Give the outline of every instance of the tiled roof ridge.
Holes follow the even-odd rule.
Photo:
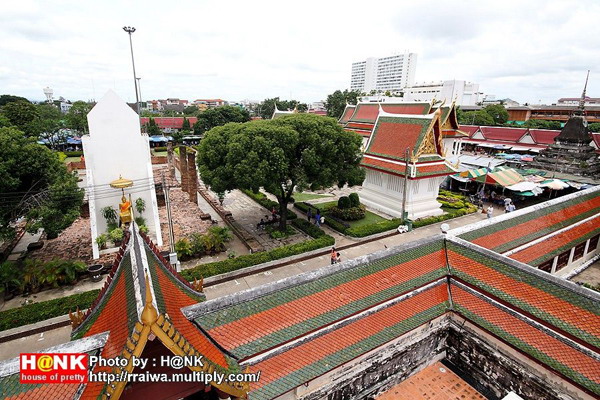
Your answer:
[[[166,260],[149,236],[144,233],[140,231],[140,236],[143,238],[144,244],[153,254],[167,271],[179,282],[182,284],[185,290],[190,290],[194,295],[199,296],[204,296],[203,292],[197,292],[191,283],[181,276],[171,264],[168,260]]]
[[[536,211],[543,210],[555,205],[564,203],[573,200],[581,200],[583,196],[590,195],[596,192],[600,195],[600,186],[595,186],[590,188],[553,199],[509,213],[502,214],[490,220],[484,220],[461,227],[450,230],[447,234],[457,237],[466,233],[497,224],[503,221],[510,220]]]
[[[460,247],[468,249],[484,255],[496,261],[513,267],[528,275],[533,275],[540,279],[557,285],[565,289],[576,293],[584,297],[589,300],[600,302],[600,293],[586,288],[577,284],[532,267],[528,265],[504,256],[493,251],[455,236],[447,235],[446,240]]]
[[[272,348],[257,354],[240,362],[243,365],[252,365],[270,358],[308,341],[312,340],[340,328],[392,306],[426,291],[447,283],[446,277],[442,277],[433,281],[414,289],[409,292],[403,293],[386,301],[372,306],[359,312],[348,316],[338,321],[326,325],[314,331],[305,334],[299,337],[276,346]]]
[[[565,334],[565,332],[555,327],[543,322],[520,309],[508,306],[494,296],[478,288],[468,284],[454,277],[450,277],[450,288],[453,285],[462,289],[491,304],[509,314],[544,332],[550,336],[558,340],[599,361],[600,363],[600,354],[597,347],[593,349],[572,338],[572,335]],[[460,311],[454,310],[453,311],[460,313]]]
[[[443,240],[443,236],[439,234],[433,236],[427,237],[355,258],[344,262],[340,264],[335,264],[329,267],[303,273],[239,292],[213,299],[184,308],[182,311],[188,319],[194,319],[203,314],[217,311],[230,306],[259,298],[293,286],[297,286],[302,284],[311,282],[336,273],[342,271],[348,270],[398,254],[402,251],[407,251],[411,249],[425,245],[432,244]]]
[[[76,329],[73,330],[72,335],[76,335],[91,317],[92,314],[96,312],[101,301],[115,280],[114,279],[118,270],[125,253],[130,240],[130,231],[124,231],[124,238],[113,262],[105,282],[97,296],[85,313],[83,319]]]

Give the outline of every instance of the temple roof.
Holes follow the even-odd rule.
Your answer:
[[[356,107],[356,105],[353,105],[347,104],[342,114],[342,115],[338,121],[340,124],[344,124],[348,122],[353,114]]]
[[[102,357],[109,358],[120,356],[130,360],[133,355],[141,355],[151,333],[176,355],[203,355],[203,366],[189,368],[194,371],[215,370],[223,373],[240,371],[240,367],[232,357],[224,353],[218,345],[183,315],[181,309],[205,300],[205,295],[193,289],[187,281],[183,280],[163,257],[148,237],[138,231],[133,223],[116,258],[106,283],[90,309],[72,334],[73,344],[105,332],[108,336],[98,351]],[[119,398],[126,382],[109,385],[104,382],[90,382],[81,388],[80,399]],[[221,391],[240,397],[246,393],[244,386],[228,383],[218,384],[210,383]],[[49,384],[40,387],[50,386],[51,393],[56,394],[57,386],[65,386],[64,392],[54,398],[74,398],[70,391],[75,385],[59,385]],[[117,370],[106,367],[95,366],[93,371],[120,372],[134,370],[131,362],[127,367]],[[22,394],[20,398],[40,398],[36,394],[39,388]],[[28,388],[35,389],[36,385],[22,385],[21,391]]]
[[[369,140],[361,164],[364,167],[404,176],[406,167],[405,160],[405,152],[409,148],[409,178],[416,179],[436,175],[447,175],[456,172],[444,159],[442,152],[440,118],[441,110],[437,111],[431,114],[423,115],[399,115],[384,113],[380,114]]]
[[[387,113],[394,114],[413,114],[417,115],[430,114],[432,105],[431,102],[416,102],[384,103],[358,103],[352,116],[348,122],[365,122],[374,124],[379,114],[380,109]]]

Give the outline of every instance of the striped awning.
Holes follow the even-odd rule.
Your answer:
[[[513,185],[517,183],[521,182],[525,180],[518,172],[513,169],[506,169],[487,174],[486,176],[475,180],[483,182],[487,184],[494,184],[499,185],[504,187]]]
[[[470,178],[476,178],[487,175],[489,171],[487,168],[480,168],[478,169],[474,169],[466,171],[461,172],[460,175],[461,177]]]

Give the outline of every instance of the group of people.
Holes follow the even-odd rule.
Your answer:
[[[504,198],[503,200],[504,204],[505,212],[506,213],[512,212],[516,210],[516,208],[514,204],[510,198]],[[488,206],[485,212],[487,216],[488,219],[492,218],[494,210],[493,203]]]
[[[310,222],[314,215],[314,222],[317,227],[320,227],[325,222],[325,218],[321,215],[320,210],[316,209],[316,214],[313,214],[312,210],[310,207],[307,212],[307,221]]]
[[[265,217],[261,219],[259,223],[257,225],[257,229],[260,230],[264,230],[266,225],[274,224],[274,223],[278,222],[279,218],[279,216],[275,208],[273,207],[271,212],[271,216],[265,215]]]

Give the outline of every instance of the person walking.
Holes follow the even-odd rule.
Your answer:
[[[508,212],[514,212],[516,209],[516,207],[512,201],[511,202],[508,207]]]
[[[307,220],[309,223],[312,217],[312,210],[310,207],[307,212]]]
[[[490,219],[492,218],[494,209],[493,206],[494,205],[490,205],[487,209],[487,218]]]
[[[321,218],[320,211],[317,211],[317,213],[315,217],[315,225],[318,227],[320,227]]]

